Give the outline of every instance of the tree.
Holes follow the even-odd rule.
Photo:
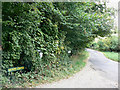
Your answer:
[[[72,54],[76,54],[78,51],[83,50],[85,49],[88,43],[89,43],[96,38],[95,37],[99,36],[103,36],[107,35],[111,33],[111,29],[112,27],[110,15],[112,15],[110,10],[106,10],[105,4],[97,4],[93,2],[86,2],[88,3],[82,2],[77,3],[75,2],[25,2],[27,3],[19,2],[3,2],[2,5],[2,30],[3,28],[2,37],[2,68],[3,76],[7,78],[6,74],[7,74],[6,68],[7,69],[13,67],[21,66],[25,66],[25,70],[21,77],[24,77],[26,74],[29,75],[29,79],[32,78],[39,78],[36,74],[41,76],[45,76],[49,77],[50,76],[54,76],[52,72],[50,71],[57,70],[63,70],[63,68],[70,67],[71,61],[70,57],[68,55],[68,50],[72,50]],[[43,53],[43,57],[41,59],[38,51],[40,51]],[[19,74],[15,73],[19,81]],[[9,77],[8,80],[9,82]]]
[[[63,3],[54,3],[56,8],[58,8],[64,16],[65,18],[60,25],[60,29],[61,29],[66,32],[67,32],[65,40],[65,44],[71,48],[71,50],[80,51],[78,50],[84,49],[87,45],[89,43],[94,40],[97,36],[101,36],[103,37],[108,35],[111,34],[111,30],[113,25],[111,24],[113,23],[112,18],[109,18],[113,15],[112,12],[108,9],[106,8],[106,4],[98,4],[94,2],[86,2],[88,3],[82,2],[77,3],[73,2],[65,2],[67,3],[61,2]],[[60,7],[63,6],[62,8]]]

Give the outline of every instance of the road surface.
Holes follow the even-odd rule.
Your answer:
[[[118,62],[113,61],[106,58],[101,52],[89,49],[85,49],[90,53],[90,56],[86,66],[79,72],[75,74],[71,77],[67,79],[63,79],[59,81],[51,83],[46,84],[42,84],[36,87],[37,88],[118,88]]]

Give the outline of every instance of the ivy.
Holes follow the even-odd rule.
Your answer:
[[[28,2],[25,3],[21,2],[3,2],[2,7],[2,25],[3,29],[2,38],[2,48],[3,52],[2,57],[3,58],[2,63],[3,76],[6,77],[7,72],[6,71],[7,68],[15,67],[20,66],[25,66],[25,70],[21,72],[15,72],[16,81],[19,80],[24,77],[24,81],[30,79],[30,78],[35,79],[33,78],[39,79],[38,75],[42,77],[49,77],[49,74],[51,77],[54,76],[53,70],[62,70],[65,68],[69,68],[70,64],[71,66],[71,62],[70,55],[75,54],[81,50],[85,49],[88,44],[96,38],[94,37],[109,35],[111,32],[112,24],[112,20],[110,17],[112,12],[110,10],[106,10],[105,4],[97,4],[93,2],[86,3],[82,2],[77,3],[65,2],[36,2],[32,3]],[[67,54],[70,49],[72,52],[71,54]],[[42,53],[42,57],[41,58],[40,53]],[[9,77],[8,80],[9,82]]]

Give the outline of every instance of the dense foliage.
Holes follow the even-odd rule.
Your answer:
[[[90,47],[92,48],[103,51],[114,51],[119,52],[120,50],[119,46],[120,46],[118,42],[118,37],[114,36],[110,36],[112,37],[106,37],[105,39],[101,39],[97,41],[99,42],[93,42],[92,46]]]
[[[104,4],[97,4],[93,2],[86,2],[88,3],[83,2],[75,3],[68,2],[54,3],[50,2],[48,3],[44,2],[34,3],[22,3],[18,2],[14,3],[10,2],[6,2],[2,4],[3,11],[2,9],[2,25],[3,29],[2,40],[2,47],[3,53],[2,58],[3,56],[2,65],[3,75],[4,79],[1,80],[3,80],[3,84],[6,84],[5,80],[6,81],[10,79],[5,77],[7,73],[6,68],[21,66],[25,66],[25,70],[23,71],[24,75],[21,74],[21,72],[15,72],[15,77],[16,75],[18,81],[22,80],[27,81],[25,80],[37,79],[41,77],[52,77],[55,75],[54,70],[62,70],[65,68],[70,68],[71,60],[69,57],[68,50],[72,51],[71,55],[81,50],[84,50],[88,43],[89,43],[94,40],[94,38],[98,36],[102,36],[102,37],[111,33],[112,23],[111,17],[112,13],[109,9],[106,9],[106,5]],[[42,59],[39,55],[38,49],[39,50],[43,53]]]
[[[57,6],[62,13],[63,11],[63,13],[65,17],[65,23],[62,24],[62,28],[61,29],[67,32],[65,40],[65,44],[69,47],[70,47],[73,52],[71,53],[74,53],[79,50],[84,49],[87,45],[89,43],[93,40],[94,40],[95,37],[99,36],[103,37],[106,36],[111,33],[110,29],[112,28],[112,22],[111,18],[110,18],[112,14],[111,13],[108,8],[107,10],[106,7],[105,3],[103,4],[97,4],[93,2],[84,3],[84,2],[79,3],[75,3],[71,2],[72,3],[57,3]],[[63,6],[63,8],[60,7]]]

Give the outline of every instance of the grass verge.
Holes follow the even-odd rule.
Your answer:
[[[39,86],[41,84],[48,83],[52,83],[54,81],[59,81],[57,80],[68,78],[74,74],[80,71],[86,64],[87,60],[89,56],[89,53],[86,51],[84,51],[78,54],[79,55],[73,56],[71,57],[72,61],[70,66],[66,67],[62,67],[64,68],[61,70],[55,70],[54,73],[56,73],[54,77],[50,78],[51,77],[44,77],[44,80],[36,81],[33,82],[31,86],[34,87]]]
[[[57,67],[52,69],[51,72],[52,73],[48,73],[51,75],[45,76],[41,76],[39,73],[34,75],[37,75],[38,77],[37,79],[33,78],[30,78],[30,83],[29,81],[21,83],[17,83],[19,84],[15,83],[14,84],[10,83],[9,86],[7,83],[6,87],[9,88],[24,88],[35,87],[45,83],[52,83],[54,81],[59,81],[57,80],[68,78],[74,74],[78,72],[86,65],[87,59],[89,57],[89,53],[86,51],[82,51],[84,52],[81,52],[74,56],[70,56],[72,57],[68,59],[71,59],[66,62],[69,62],[65,65],[60,66],[59,68]],[[26,77],[29,78],[32,73],[29,74],[29,72]],[[21,77],[18,79],[25,79],[27,78],[23,78]]]
[[[115,61],[120,62],[120,60],[118,58],[118,53],[116,52],[104,52],[102,51],[105,56],[110,59]]]

